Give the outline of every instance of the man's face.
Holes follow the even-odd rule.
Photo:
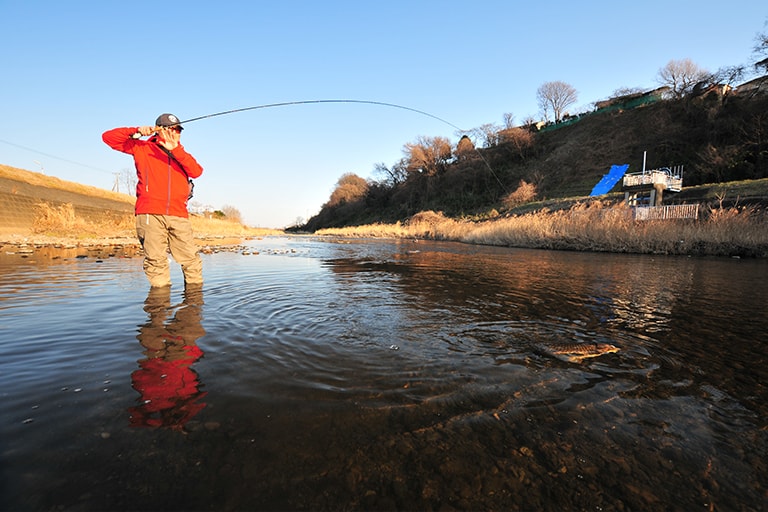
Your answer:
[[[170,127],[161,127],[160,132],[161,138],[166,141],[171,142],[178,144],[180,140],[181,128],[177,126]]]

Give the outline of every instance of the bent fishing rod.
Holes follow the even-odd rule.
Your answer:
[[[413,112],[429,117],[444,123],[463,133],[467,132],[454,124],[437,116],[418,109],[396,104],[377,101],[349,99],[321,99],[319,100],[307,100],[284,102],[260,105],[224,111],[197,117],[182,121],[178,124],[183,124],[209,118],[252,110],[307,104],[339,103],[368,104],[396,108]]]
[[[176,123],[180,125],[200,120],[247,111],[270,108],[298,105],[332,103],[363,104],[382,106],[400,109],[412,112],[432,118],[452,127],[461,133],[467,133],[467,131],[460,128],[454,124],[442,118],[424,111],[409,107],[392,103],[368,100],[346,99],[320,99],[316,100],[304,100],[266,104],[235,109],[214,113],[192,118]],[[506,188],[480,151],[474,148],[476,153],[480,156],[485,165],[503,189],[506,190]]]

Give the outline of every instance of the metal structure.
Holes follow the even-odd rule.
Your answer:
[[[682,190],[683,174],[683,166],[676,166],[671,168],[667,167],[635,173],[627,174],[623,177],[623,188],[640,187],[654,187],[658,185],[671,192],[678,192]]]
[[[625,200],[629,206],[661,206],[663,202],[663,195],[665,191],[678,192],[682,191],[683,177],[683,166],[663,167],[658,169],[646,170],[644,156],[643,172],[639,173],[624,174],[622,188],[625,193]]]

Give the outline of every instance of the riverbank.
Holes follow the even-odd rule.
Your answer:
[[[623,203],[623,194],[611,194],[598,198],[555,199],[525,204],[500,213],[494,210],[480,217],[459,219],[446,217],[440,212],[421,212],[403,222],[322,229],[313,234],[320,236],[398,238],[448,240],[483,245],[578,251],[703,256],[768,258],[768,179],[687,187],[675,197],[678,203],[699,205],[697,219],[653,221],[636,221],[631,210]],[[15,253],[43,247],[57,249],[102,248],[105,253],[135,254],[140,249],[134,233],[133,197],[80,187],[76,184],[52,182],[50,178],[8,167],[0,175],[0,251]],[[240,246],[245,239],[285,234],[284,230],[252,228],[228,220],[192,215],[191,220],[197,243],[204,253]]]
[[[407,222],[388,225],[379,224],[319,230],[315,235],[357,237],[382,237],[447,240],[476,244],[541,249],[599,252],[702,256],[768,258],[768,213],[760,206],[706,207],[698,219],[647,221],[635,220],[629,207],[615,202],[595,200],[574,203],[570,208],[553,211],[546,209],[518,215],[501,215],[484,221],[461,221],[448,218],[437,212],[423,212],[414,216]]]
[[[630,208],[614,202],[595,200],[576,203],[569,208],[552,211],[547,209],[516,215],[501,215],[481,221],[451,219],[438,212],[421,212],[404,223],[367,225],[319,230],[314,235],[324,237],[419,239],[454,241],[473,244],[540,249],[597,252],[759,258],[768,258],[768,211],[758,206],[705,208],[698,219],[651,221],[639,221],[634,219]],[[111,230],[100,228],[98,234],[76,222],[71,226],[27,234],[0,235],[0,251],[16,254],[43,249],[75,250],[80,249],[95,253],[134,255],[140,252],[140,246],[126,220],[123,225],[114,225]],[[239,252],[245,240],[286,233],[279,230],[254,229],[221,220],[192,217],[195,240],[203,253],[231,250]]]

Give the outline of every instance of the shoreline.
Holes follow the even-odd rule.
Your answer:
[[[142,248],[135,236],[98,237],[80,238],[72,236],[57,236],[34,234],[29,235],[19,234],[5,234],[0,236],[0,258],[4,259],[13,258],[28,258],[32,256],[47,259],[77,258],[94,257],[98,259],[117,257],[130,258],[143,256]],[[242,245],[245,240],[258,238],[253,236],[236,237],[229,235],[205,235],[195,235],[195,242],[198,246],[200,254],[208,254],[225,251],[236,252],[244,249]]]
[[[752,246],[735,246],[729,243],[684,250],[657,250],[645,251],[595,246],[585,248],[582,242],[564,239],[557,243],[541,240],[537,243],[510,243],[506,240],[470,239],[466,237],[453,237],[425,232],[408,234],[373,232],[362,230],[355,233],[329,232],[312,234],[320,239],[383,239],[402,240],[406,239],[443,241],[482,246],[592,253],[635,254],[653,256],[674,256],[761,259],[768,259],[768,248],[763,243]],[[0,258],[19,256],[26,258],[32,255],[53,259],[73,257],[82,258],[90,256],[99,258],[118,257],[143,257],[142,247],[136,238],[124,236],[80,239],[75,237],[33,236],[20,235],[0,236]],[[261,240],[262,236],[201,235],[194,237],[200,254],[211,254],[221,252],[239,252],[243,254],[257,254],[243,245],[246,240]],[[280,236],[295,237],[303,235],[283,232]]]
[[[344,228],[321,229],[311,234],[320,238],[358,239],[362,238],[431,240],[500,247],[602,253],[768,259],[768,233],[765,228],[768,212],[755,206],[712,209],[707,218],[694,221],[634,221],[628,216],[625,208],[612,208],[609,203],[595,201],[588,205],[578,205],[566,210],[540,212],[517,216],[502,216],[482,221],[459,220],[446,217],[440,212],[421,212],[403,223],[362,225]],[[36,252],[75,251],[80,258],[83,254],[130,255],[142,254],[141,244],[130,230],[114,229],[115,236],[99,236],[89,232],[65,231],[63,236],[40,233],[12,233],[0,231],[0,254],[30,254]],[[251,229],[248,233],[241,225],[234,231],[230,223],[199,226],[193,237],[201,253],[230,252],[253,253],[242,243],[268,236],[296,236],[307,235],[283,231]]]

